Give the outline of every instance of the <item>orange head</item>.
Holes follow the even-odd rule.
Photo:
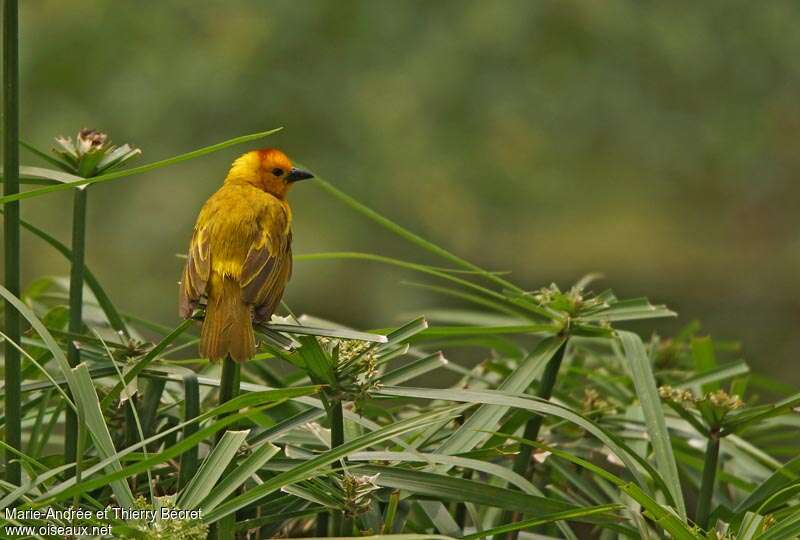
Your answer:
[[[250,184],[281,199],[285,197],[291,185],[296,181],[314,177],[310,173],[294,167],[288,157],[278,149],[272,148],[249,151],[235,160],[226,178],[226,183]]]

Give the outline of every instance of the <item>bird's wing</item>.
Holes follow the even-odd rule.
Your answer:
[[[242,291],[242,297],[245,302],[254,306],[254,318],[258,321],[268,319],[272,314],[280,301],[292,270],[291,233],[288,227],[288,217],[282,208],[267,212],[261,220],[261,236],[250,248],[242,269],[240,280]]]
[[[186,264],[184,269],[180,286],[179,307],[180,315],[185,318],[189,318],[197,306],[200,299],[205,293],[211,270],[210,243],[210,236],[202,227],[196,227],[191,241]]]

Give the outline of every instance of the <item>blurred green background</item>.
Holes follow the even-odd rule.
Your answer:
[[[696,318],[717,338],[741,340],[747,360],[788,382],[800,380],[800,278],[800,153],[797,146],[800,129],[800,4],[791,1],[627,2],[501,0],[449,1],[139,1],[22,1],[22,129],[24,138],[41,147],[84,126],[105,129],[114,141],[139,145],[147,162],[244,134],[282,125],[286,130],[267,140],[354,196],[419,233],[488,268],[510,270],[518,283],[531,290],[555,281],[566,287],[587,272],[601,272],[620,296],[646,295],[679,311],[681,319],[658,326],[666,334]],[[87,262],[122,309],[171,325],[176,324],[176,284],[196,212],[224,177],[229,162],[248,147],[237,147],[202,159],[91,189]],[[406,275],[367,263],[299,262],[286,298],[294,309],[365,328],[398,323],[398,316],[449,303],[400,284]],[[309,182],[294,190],[295,253],[353,249],[418,259],[422,254],[346,209]],[[24,201],[22,216],[68,242],[71,206],[69,193]],[[66,273],[65,260],[38,240],[24,232],[25,278]]]

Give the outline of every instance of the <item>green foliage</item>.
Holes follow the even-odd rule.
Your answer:
[[[798,534],[799,468],[793,451],[798,429],[795,412],[800,396],[752,376],[734,348],[701,335],[694,324],[672,339],[621,329],[619,325],[676,315],[644,299],[619,299],[610,291],[592,292],[591,277],[563,290],[555,285],[532,291],[466,261],[404,229],[327,183],[324,189],[356,211],[455,269],[370,254],[346,253],[308,254],[298,260],[354,259],[392,265],[428,278],[421,291],[461,297],[471,307],[458,310],[430,309],[435,325],[420,316],[398,327],[363,332],[309,316],[289,317],[258,326],[262,342],[256,358],[242,366],[239,395],[219,405],[215,396],[223,385],[219,365],[189,357],[197,343],[197,326],[187,320],[171,329],[121,311],[89,271],[80,327],[70,327],[63,280],[42,277],[27,290],[23,300],[1,288],[0,293],[30,326],[18,345],[23,354],[21,416],[30,443],[16,453],[24,473],[21,484],[3,483],[0,507],[28,508],[117,505],[144,508],[202,509],[201,520],[137,523],[111,519],[116,536],[148,538],[202,538],[209,527],[218,537],[291,535],[356,536],[405,539],[510,537],[519,534],[569,538],[783,539]],[[74,410],[86,434],[74,462],[64,461],[59,434],[65,409]],[[27,228],[72,260],[73,252],[33,225]],[[71,366],[65,353],[71,345],[80,348],[80,364]],[[32,198],[51,192],[39,189],[28,192]]]

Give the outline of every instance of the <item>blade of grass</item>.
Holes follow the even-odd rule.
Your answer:
[[[510,297],[467,280],[447,273],[427,265],[413,263],[389,257],[367,253],[351,252],[328,252],[324,253],[316,253],[295,255],[293,260],[298,261],[333,260],[342,259],[367,260],[416,271],[437,277],[459,285],[467,289],[479,292],[486,296],[514,306],[521,307],[540,316],[548,319],[552,319],[552,314],[545,309],[541,309],[527,302],[521,303]]]
[[[265,443],[255,449],[252,454],[239,464],[213,488],[206,498],[202,500],[201,505],[205,512],[212,510],[233,493],[251,477],[257,473],[259,469],[280,451],[278,447],[269,443]]]
[[[686,511],[680,481],[660,398],[657,390],[650,359],[639,336],[631,332],[623,331],[617,331],[620,341],[644,415],[651,444],[653,448],[659,472],[665,481],[671,497],[675,502],[678,513],[683,519],[686,515]]]
[[[548,402],[528,395],[489,390],[439,389],[400,387],[384,387],[375,391],[374,395],[418,398],[432,400],[441,400],[475,404],[480,403],[501,406],[505,408],[517,408],[545,415],[549,415],[564,419],[581,427],[606,445],[625,465],[638,484],[644,488],[649,489],[640,472],[640,467],[645,469],[659,486],[665,486],[664,481],[657,472],[644,460],[604,428],[568,408],[553,402]],[[475,429],[482,429],[478,425]],[[668,496],[670,491],[666,490]]]
[[[373,210],[337,188],[319,176],[315,174],[315,185],[332,195],[351,208],[395,234],[421,248],[461,267],[474,272],[502,287],[520,293],[525,292],[512,283],[502,278],[495,273],[490,272],[448,251],[410,231]]]
[[[350,453],[390,439],[398,435],[409,432],[439,420],[443,417],[451,417],[463,407],[449,408],[430,411],[409,419],[400,421],[347,442],[316,457],[300,464],[267,480],[263,483],[225,502],[204,516],[205,522],[212,523],[276,491],[282,487],[317,475],[326,466],[337,461]]]
[[[188,421],[178,424],[99,461],[84,471],[85,476],[90,476],[137,450],[162,439],[174,432],[185,428],[188,423],[196,423],[215,418],[224,413],[249,408],[249,410],[228,416],[221,420],[215,420],[209,425],[158,454],[134,462],[121,470],[77,483],[74,478],[66,480],[41,494],[32,506],[45,506],[79,493],[85,492],[107,484],[121,478],[138,474],[156,465],[164,463],[186,451],[227,426],[286,399],[312,394],[319,391],[319,387],[314,386],[256,392],[238,397],[222,405],[215,407]]]
[[[20,183],[32,185],[52,185],[60,183],[74,181],[82,178],[63,171],[38,167],[26,166],[19,166],[20,179]],[[0,167],[0,182],[4,182],[3,171]]]
[[[72,189],[72,188],[110,181],[129,176],[143,173],[199,157],[236,145],[264,138],[281,130],[283,128],[278,128],[235,138],[183,154],[137,167],[122,170],[89,178],[52,185],[20,193],[14,193],[0,197],[0,205],[5,205],[11,202],[40,196],[55,192]]]
[[[675,510],[669,506],[661,504],[644,492],[638,485],[628,482],[592,463],[586,460],[559,449],[541,444],[537,442],[516,437],[511,437],[525,444],[550,452],[555,456],[590,471],[599,477],[611,483],[642,506],[656,523],[666,531],[670,533],[671,537],[678,540],[701,540],[699,536],[694,533],[684,519],[679,517]]]
[[[180,508],[194,509],[209,495],[219,479],[233,460],[248,435],[249,429],[244,431],[226,431],[214,448],[201,465],[197,473],[190,481],[184,490],[178,495],[177,504]]]
[[[562,338],[558,348],[547,361],[544,372],[540,380],[539,387],[536,394],[540,399],[550,401],[560,368],[569,342]],[[535,460],[532,460],[532,447],[524,446],[519,450],[512,467],[514,472],[528,479],[532,479]],[[523,438],[537,441],[544,418],[540,415],[535,415],[526,422],[523,434]],[[520,516],[506,509],[498,526],[508,523],[512,523],[518,520]],[[510,540],[516,540],[517,532],[510,532],[507,537]]]
[[[406,365],[387,372],[380,377],[380,383],[384,385],[396,385],[442,367],[448,362],[440,351],[436,353],[416,360]]]
[[[86,365],[81,363],[73,371],[76,383],[76,391],[75,396],[81,412],[81,422],[85,424],[91,435],[99,455],[103,458],[112,458],[116,453],[108,428],[99,405],[99,401]],[[129,486],[124,479],[112,481],[111,486],[117,500],[121,506],[134,507],[134,498]],[[117,458],[109,464],[108,470],[116,472],[122,470],[122,466]]]
[[[518,491],[494,486],[484,482],[416,470],[376,465],[365,465],[358,468],[360,472],[370,475],[378,475],[375,481],[378,485],[409,492],[421,497],[444,501],[466,502],[512,510],[534,516],[545,513],[569,510],[578,510],[573,505],[553,498],[532,495]]]
[[[454,454],[466,452],[471,450],[487,437],[486,431],[492,431],[497,427],[497,423],[510,408],[496,405],[485,404],[480,407],[449,437],[437,449],[437,453],[446,454]],[[543,340],[536,348],[519,366],[515,371],[508,376],[498,388],[498,392],[505,392],[514,394],[523,393],[533,382],[542,369],[557,353],[563,346],[565,340],[561,337],[554,337]],[[448,468],[437,468],[441,472],[445,472]]]
[[[145,369],[151,362],[155,360],[158,356],[167,346],[178,338],[193,322],[191,319],[183,321],[140,359],[135,365],[124,374],[124,384],[127,385]],[[101,403],[102,408],[106,408],[117,399],[125,387],[121,380],[103,399]]]
[[[800,484],[800,457],[799,455],[782,466],[760,484],[734,508],[733,512],[740,516],[746,512],[751,511],[755,511],[767,500],[775,493],[790,485]],[[764,509],[769,511],[769,508]]]
[[[53,173],[58,173],[63,174],[67,177],[72,177],[68,180],[76,180],[81,177],[71,174],[72,169],[66,164],[47,153],[40,150],[27,142],[20,140],[18,144],[41,159],[53,166],[57,167],[61,171],[50,171]],[[58,180],[55,176],[50,178]]]
[[[362,341],[381,343],[386,343],[387,339],[386,336],[372,333],[360,332],[343,329],[310,327],[302,325],[278,324],[269,323],[262,325],[267,329],[279,332],[300,335],[321,336]]]
[[[518,531],[549,523],[567,520],[580,521],[584,521],[593,516],[610,514],[615,511],[625,509],[624,505],[618,504],[604,504],[606,505],[589,506],[572,510],[549,513],[533,518],[500,526],[473,534],[464,536],[462,540],[476,540],[491,536],[496,537],[501,534]]]
[[[522,476],[503,466],[482,460],[434,453],[377,451],[356,452],[348,457],[352,461],[373,461],[401,462],[405,463],[418,462],[433,464],[445,464],[451,467],[459,467],[464,469],[473,470],[497,477],[514,486],[525,493],[538,496],[544,496],[543,492]],[[574,535],[569,527],[565,524],[558,524],[559,529],[564,533],[565,537],[570,538]]]

